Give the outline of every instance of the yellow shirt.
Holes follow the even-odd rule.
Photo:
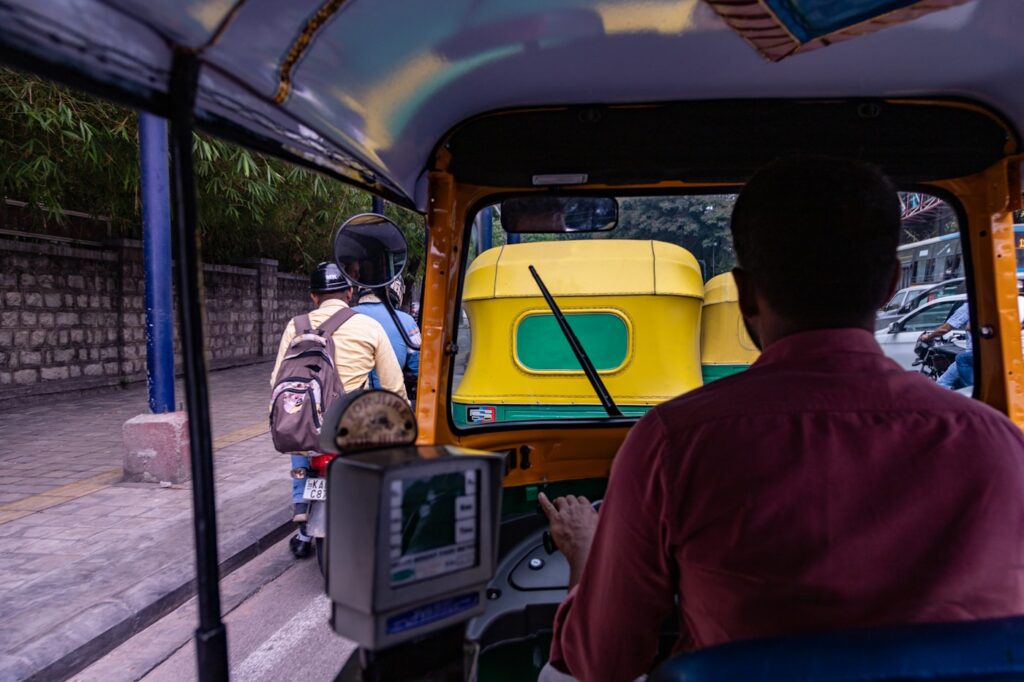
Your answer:
[[[335,365],[344,388],[346,392],[353,392],[368,385],[368,374],[375,368],[382,387],[407,398],[402,371],[384,328],[374,319],[366,315],[356,314],[339,328],[333,335],[335,347]],[[328,299],[309,314],[311,326],[316,328],[341,309],[349,307],[338,299]],[[270,379],[272,387],[281,364],[296,333],[294,323],[290,321],[282,336],[274,369]]]

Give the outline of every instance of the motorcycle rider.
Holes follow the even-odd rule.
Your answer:
[[[938,379],[937,383],[942,386],[953,390],[974,384],[973,357],[972,337],[968,334],[966,342],[966,349],[957,355],[956,359]],[[970,314],[969,305],[966,301],[940,326],[929,332],[925,332],[919,337],[919,341],[928,342],[954,329],[967,329],[970,324]]]
[[[371,372],[376,374],[379,385],[406,398],[406,393],[401,370],[386,332],[379,322],[367,315],[356,315],[332,334],[335,347],[335,367],[346,392],[352,392],[368,386]],[[334,262],[321,262],[310,275],[310,298],[315,307],[309,314],[310,324],[316,328],[340,310],[349,306],[353,298],[354,288]],[[305,523],[308,519],[309,505],[303,498],[304,479],[292,478],[293,521],[300,524],[297,534],[291,540],[290,547],[297,559],[307,556],[312,552],[312,538],[305,533]],[[276,363],[271,376],[271,386],[273,386],[283,359],[296,333],[294,322],[289,322],[282,336]],[[308,469],[309,461],[307,453],[291,453],[291,470]]]
[[[378,321],[386,332],[403,372],[408,394],[412,399],[418,375],[419,365],[419,350],[409,347],[384,304],[372,290],[362,294],[354,310],[369,316]],[[401,306],[406,290],[404,282],[399,278],[387,287],[387,294],[393,307],[409,338],[417,347],[420,343],[420,333],[416,322],[410,314],[397,309]],[[371,372],[370,385],[374,388],[381,388],[375,372]]]

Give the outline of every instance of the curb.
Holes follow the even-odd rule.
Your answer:
[[[31,682],[40,681],[65,680],[86,668],[132,637],[148,627],[196,595],[196,581],[192,578],[168,591],[141,609],[113,624],[93,638],[40,669],[34,671],[24,679]],[[220,562],[220,577],[223,578],[290,534],[293,527],[289,514],[274,514],[253,533],[257,535]],[[145,578],[142,584],[149,582],[158,585],[164,576],[162,572]],[[59,649],[61,634],[53,631],[49,636],[54,640],[54,648]],[[166,572],[174,571],[173,567]]]

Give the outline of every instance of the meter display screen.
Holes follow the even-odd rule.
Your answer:
[[[390,484],[390,586],[399,586],[477,566],[478,547],[478,470],[471,469],[463,471],[424,477],[392,480]]]

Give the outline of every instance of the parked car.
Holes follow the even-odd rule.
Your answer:
[[[916,298],[917,294],[932,287],[926,284],[912,286],[903,288],[897,291],[893,296],[876,314],[876,322],[875,327],[876,331],[887,328],[891,323],[914,308],[904,309],[904,305],[910,297]]]
[[[958,307],[967,301],[967,294],[958,294],[933,300],[891,323],[889,327],[875,332],[876,341],[881,345],[883,352],[906,369],[915,369],[912,362],[916,359],[915,348],[916,342],[922,333],[936,328],[946,321]],[[946,337],[952,342],[965,348],[969,331],[950,332]],[[1018,311],[1021,319],[1024,320],[1024,296],[1018,296]]]

